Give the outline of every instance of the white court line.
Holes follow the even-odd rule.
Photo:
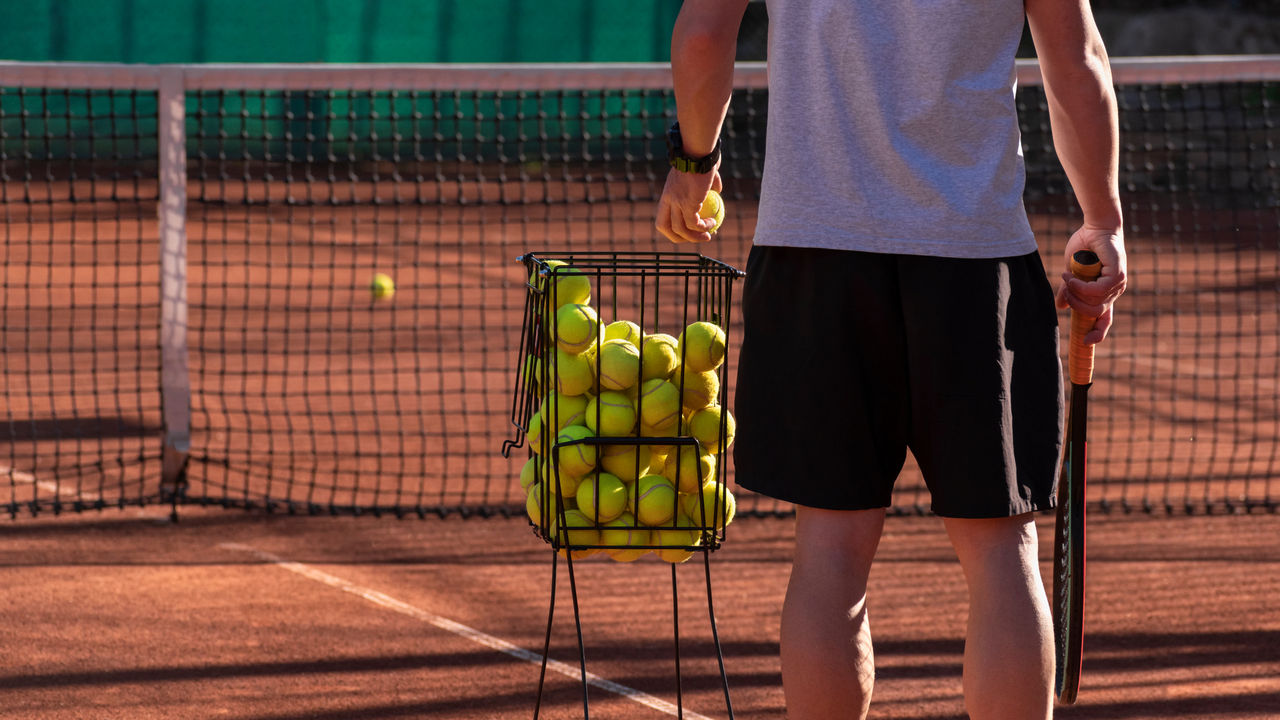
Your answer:
[[[38,489],[51,494],[66,497],[77,497],[85,501],[93,502],[101,499],[100,495],[94,492],[86,490],[80,490],[71,486],[44,480],[37,480],[33,474],[21,471],[5,466],[0,466],[0,477],[9,476],[14,481],[32,484]],[[145,509],[139,508],[136,513],[136,517],[159,524],[168,524],[171,520],[167,511],[162,515],[152,515]]]
[[[362,598],[372,603],[422,621],[486,647],[539,666],[543,660],[543,656],[455,621],[439,616],[396,599],[378,591],[363,587],[298,562],[289,561],[267,552],[240,543],[220,543],[218,548],[247,553],[281,568]],[[679,716],[679,709],[673,704],[639,690],[614,682],[589,672],[585,675],[589,685],[611,692],[667,715]],[[581,681],[582,675],[578,667],[548,658],[546,667],[575,681]],[[692,720],[713,720],[709,717],[684,709],[683,716]]]
[[[93,501],[98,499],[98,495],[90,491],[77,492],[75,488],[48,481],[37,480],[34,475],[5,466],[0,466],[0,476],[9,475],[14,481],[29,483],[39,489],[52,494],[66,496],[79,496],[87,500]]]

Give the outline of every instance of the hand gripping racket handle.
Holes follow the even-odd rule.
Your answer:
[[[1093,329],[1096,319],[1072,310],[1068,354],[1068,373],[1070,381],[1073,385],[1087,385],[1091,384],[1094,362],[1094,347],[1083,343],[1084,336]],[[1081,250],[1073,254],[1070,265],[1071,271],[1075,278],[1086,281],[1095,280],[1101,273],[1102,264],[1096,254],[1087,250]]]

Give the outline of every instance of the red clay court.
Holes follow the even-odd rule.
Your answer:
[[[652,230],[662,132],[672,119],[669,75],[662,67],[488,68],[251,68],[0,65],[0,250],[3,254],[0,443],[0,573],[5,718],[512,718],[533,716],[554,557],[526,520],[517,476],[527,448],[504,459],[499,449],[524,433],[516,380],[528,271],[516,258],[527,252],[669,251]],[[1280,718],[1280,264],[1276,110],[1280,105],[1280,61],[1258,59],[1117,62],[1131,279],[1091,392],[1089,582],[1081,700],[1059,718]],[[676,569],[679,603],[673,604],[671,566],[650,558],[628,567],[595,559],[574,563],[594,718],[728,717],[707,610],[706,570],[700,555]],[[963,579],[913,466],[904,473],[870,582],[879,677],[872,718],[963,719],[959,677],[964,632]],[[793,533],[787,507],[743,493],[723,546],[709,556],[715,613],[735,718],[783,718],[776,637]],[[743,269],[754,219],[766,117],[762,66],[742,65],[725,139],[727,223],[703,254]],[[1053,151],[1033,64],[1021,63],[1019,101],[1028,178],[1027,204],[1052,279],[1077,216]],[[543,718],[583,716],[567,572],[561,559]],[[372,302],[367,284],[375,272],[391,273],[398,289],[390,302]],[[730,312],[724,398],[732,398],[736,304]],[[1041,518],[1042,558],[1049,562],[1052,518]],[[673,621],[678,608],[681,683],[677,692]]]

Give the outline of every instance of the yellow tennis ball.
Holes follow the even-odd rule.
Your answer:
[[[600,544],[605,547],[605,552],[614,560],[620,562],[633,562],[651,551],[647,547],[635,547],[651,545],[651,532],[647,527],[638,525],[634,515],[626,511],[617,518],[605,524],[600,530]]]
[[[565,261],[552,259],[543,261],[541,264],[535,264],[531,272],[528,282],[530,286],[540,291],[547,287],[547,279],[552,269],[559,267],[569,265]]]
[[[554,481],[554,488],[561,497],[565,499],[567,506],[574,507],[577,490],[582,482],[582,477],[569,469],[562,465],[558,468],[548,467],[543,474],[549,486]]]
[[[376,273],[371,282],[370,288],[372,295],[375,300],[385,300],[389,299],[394,295],[395,289],[395,284],[393,280],[389,275],[382,273]]]
[[[585,442],[578,442],[587,438],[594,437],[594,433],[586,427],[578,425],[570,425],[561,430],[556,438],[556,455],[559,469],[571,476],[582,477],[589,473],[595,466],[597,459],[597,451],[595,445]]]
[[[574,303],[570,303],[560,307],[556,312],[555,321],[555,334],[558,347],[569,354],[580,354],[593,345],[602,335],[597,313],[590,305]]]
[[[531,455],[523,465],[519,476],[519,480],[522,490],[528,495],[532,486],[542,478],[542,461],[540,457],[536,455]]]
[[[678,366],[679,362],[678,343],[677,339],[667,334],[657,333],[644,336],[641,346],[641,380],[662,379],[669,379]]]
[[[554,261],[559,263],[549,269],[552,281],[550,285],[551,302],[554,307],[558,308],[566,304],[589,304],[591,299],[591,285],[588,276],[581,271],[562,262]]]
[[[725,215],[725,208],[722,196],[716,190],[709,190],[699,210],[699,216],[702,218],[709,218],[714,220],[715,225],[708,231],[714,234],[719,228],[723,222]]]
[[[625,394],[614,391],[604,391],[598,397],[589,401],[586,408],[586,427],[602,436],[620,437],[631,434],[636,427],[637,417],[634,405]]]
[[[662,560],[671,563],[682,563],[691,558],[695,551],[689,548],[700,546],[702,538],[699,530],[693,529],[694,524],[685,514],[680,514],[671,522],[672,527],[655,528],[652,532],[653,538],[653,544],[660,547],[655,551]]]
[[[529,442],[529,448],[535,453],[542,453],[544,449],[542,445],[544,428],[541,411],[532,414],[528,422],[528,427],[526,432],[526,436]]]
[[[720,406],[711,406],[695,411],[690,415],[687,428],[690,435],[698,440],[705,452],[716,453],[728,448],[732,444],[736,430],[736,423],[731,413]],[[725,431],[722,445],[721,430],[722,416],[725,427]]]
[[[665,460],[671,453],[674,449],[674,445],[650,445],[650,467],[654,469],[652,474],[660,474],[665,465]]]
[[[678,445],[665,459],[662,474],[675,484],[680,493],[692,493],[714,477],[715,467],[715,456],[708,453],[699,453],[696,447],[686,445]]]
[[[548,523],[544,523],[544,519],[549,519],[554,511],[553,505],[545,494],[545,485],[539,481],[530,486],[525,505],[527,515],[533,524],[541,528],[546,528]]]
[[[617,477],[604,471],[595,475],[584,478],[577,488],[576,494],[577,508],[583,515],[597,523],[603,524],[620,516],[626,509],[628,492],[625,484]]]
[[[701,321],[688,325],[678,338],[679,356],[686,367],[696,372],[704,372],[716,369],[724,360],[726,349],[726,339],[723,329],[711,322]]]
[[[587,408],[589,395],[581,395],[569,396],[558,393],[550,393],[544,401],[539,411],[544,425],[556,432],[572,425],[585,425],[585,413]]]
[[[568,303],[590,304],[591,290],[589,277],[585,274],[561,260],[547,260],[540,266],[534,268],[529,279],[529,285],[540,291],[550,287],[550,300],[554,309]],[[547,278],[554,279],[548,286]]]
[[[712,481],[705,484],[696,492],[686,495],[682,502],[682,510],[693,522],[695,526],[721,530],[734,519],[736,512],[736,500],[734,494],[722,483]]]
[[[631,499],[635,516],[643,525],[654,526],[666,524],[675,516],[678,502],[678,495],[674,486],[668,479],[660,475],[647,475],[638,480],[634,491],[635,495]]]
[[[593,388],[595,383],[595,377],[589,353],[571,354],[557,348],[555,352],[555,375],[557,392],[567,396],[576,396],[584,394]]]
[[[606,471],[626,482],[631,483],[648,474],[651,464],[651,451],[648,446],[627,444],[614,444],[602,446],[599,450],[598,457],[600,466]]]
[[[661,474],[666,458],[674,449],[674,445],[664,444],[650,444],[651,456],[650,466],[654,474]],[[677,430],[677,425],[674,424],[663,430],[658,430],[641,423],[640,430],[642,437],[663,437],[672,436]]]
[[[578,559],[587,557],[598,552],[599,548],[590,546],[598,546],[600,542],[599,530],[595,527],[595,523],[584,515],[580,510],[574,509],[565,511],[562,525],[558,516],[553,519],[554,532],[553,533],[559,552],[563,555],[566,550],[570,550],[574,559]]]
[[[681,394],[682,406],[686,412],[703,408],[718,402],[720,391],[720,382],[718,374],[714,371],[698,372],[678,369],[673,375],[672,380],[681,384]]]
[[[681,405],[680,400],[680,391],[670,381],[658,378],[654,378],[645,382],[641,387],[641,391],[637,402],[642,421],[647,428],[658,433],[665,432],[676,426],[680,416]]]
[[[642,336],[639,326],[633,322],[624,320],[620,320],[608,324],[605,329],[604,339],[606,340],[620,339],[629,342],[639,350]]]
[[[611,390],[625,390],[636,385],[639,378],[641,360],[639,350],[630,342],[624,339],[606,339],[599,349],[597,354],[592,356],[594,366],[598,366],[599,381],[602,387]]]

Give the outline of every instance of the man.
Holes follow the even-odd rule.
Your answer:
[[[969,607],[963,681],[967,710],[974,720],[1050,718],[1052,711],[1053,645],[1048,604],[1039,570],[1034,512],[1053,507],[1062,432],[1062,389],[1053,298],[1022,203],[1023,171],[1014,101],[1014,58],[1025,20],[1029,21],[1048,97],[1055,146],[1083,211],[1083,225],[1067,242],[1066,257],[1086,247],[1103,263],[1102,277],[1087,283],[1064,274],[1056,300],[1098,320],[1085,342],[1099,343],[1110,328],[1112,305],[1125,286],[1125,257],[1117,179],[1118,131],[1108,60],[1085,0],[769,0],[769,126],[758,223],[743,295],[743,338],[735,409],[739,420],[735,460],[739,485],[796,504],[796,553],[782,613],[781,662],[790,720],[866,717],[875,678],[865,588],[894,482],[909,447],[916,456],[967,580]],[[673,30],[672,61],[678,115],[672,165],[657,213],[657,228],[675,243],[708,241],[711,223],[696,216],[708,188],[719,188],[717,140],[730,98],[737,29],[748,0],[686,0]]]

